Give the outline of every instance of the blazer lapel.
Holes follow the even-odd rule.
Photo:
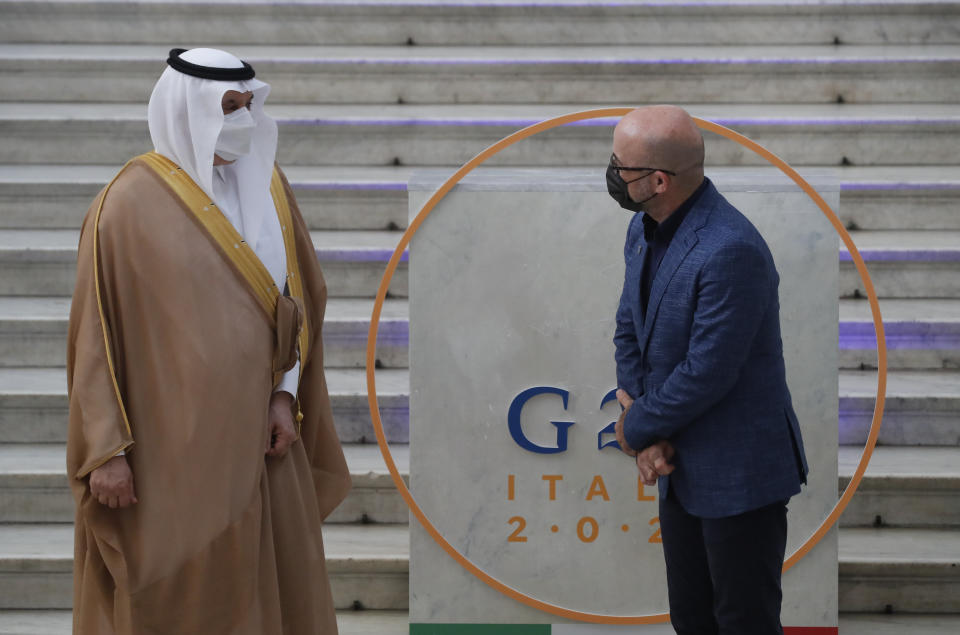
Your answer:
[[[634,285],[638,300],[641,297],[642,289],[641,289],[644,273],[646,267],[647,245],[645,239],[641,233],[636,252],[634,256],[637,260],[637,264],[632,270],[632,276],[631,283]],[[638,316],[636,316],[642,327],[645,321],[644,311],[637,311]]]
[[[696,233],[691,231],[674,237],[655,276],[652,284],[643,326],[643,333],[640,340],[642,349],[646,349],[646,345],[650,335],[662,297],[667,286],[677,269],[698,240]]]
[[[640,347],[645,351],[661,300],[670,281],[691,250],[699,241],[697,231],[704,226],[716,200],[716,191],[711,183],[704,192],[696,205],[692,208],[672,239],[665,255],[651,285],[650,295],[644,318],[643,329],[640,339]]]

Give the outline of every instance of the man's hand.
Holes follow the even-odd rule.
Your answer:
[[[278,391],[272,395],[269,409],[268,420],[269,433],[265,455],[276,457],[283,457],[297,438],[291,406],[293,399],[291,395],[285,391]]]
[[[138,502],[135,494],[133,474],[124,455],[114,457],[101,466],[90,472],[89,485],[92,496],[102,504],[114,509],[124,508]]]
[[[615,433],[616,439],[622,450],[627,454],[631,456],[637,456],[637,451],[630,447],[626,442],[623,429],[626,415],[634,400],[622,389],[618,389],[616,393],[617,399],[623,410],[615,425]]]
[[[675,468],[669,461],[673,458],[675,451],[672,445],[667,440],[662,440],[640,452],[636,457],[637,464],[643,484],[650,486],[655,485],[660,475],[667,475],[673,472]]]

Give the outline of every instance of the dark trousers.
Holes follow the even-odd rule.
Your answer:
[[[666,564],[671,621],[677,635],[782,635],[780,613],[782,596],[781,574],[787,535],[786,500],[735,516],[715,519],[689,515],[671,493],[660,501],[660,528]]]

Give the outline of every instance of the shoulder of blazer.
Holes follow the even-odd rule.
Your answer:
[[[711,181],[689,213],[683,224],[690,223],[688,231],[697,232],[700,239],[699,232],[713,220],[714,212],[718,207],[729,204],[716,188]]]
[[[697,220],[695,229],[698,233],[698,238],[708,243],[715,242],[725,242],[733,237],[741,238],[751,233],[748,227],[755,231],[749,220],[720,193],[711,183],[694,209]],[[701,231],[706,227],[708,231]]]

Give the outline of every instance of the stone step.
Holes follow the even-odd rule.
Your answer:
[[[841,205],[836,211],[846,227],[867,230],[892,229],[960,230],[960,166],[843,167],[833,168],[841,185]],[[408,215],[407,183],[411,173],[419,168],[409,166],[373,167],[294,166],[284,168],[308,226],[314,230],[378,230],[406,228]],[[86,210],[101,188],[116,174],[120,165],[27,165],[0,165],[0,229],[79,228]],[[733,173],[769,173],[776,168],[753,166],[749,167],[712,167],[707,174],[718,178]],[[602,183],[602,166],[592,166]],[[822,173],[824,167],[799,170]],[[457,166],[449,166],[451,175]]]
[[[890,369],[935,369],[960,367],[960,299],[886,299],[881,303]],[[65,363],[66,339],[70,300],[66,297],[8,297],[0,297],[0,367],[62,367]],[[373,300],[353,298],[333,298],[328,301],[323,330],[325,364],[329,367],[360,368],[365,366],[367,337]],[[864,300],[845,299],[840,301],[840,367],[844,369],[877,368],[876,341],[869,303]],[[408,307],[405,299],[387,299],[383,306],[378,334],[377,364],[381,368],[406,368],[408,364]]]
[[[948,80],[955,75],[960,56],[959,45],[870,45],[668,46],[647,44],[640,46],[343,46],[230,46],[230,51],[250,63],[272,87],[271,99],[286,103],[533,103],[552,102],[593,104],[599,94],[609,101],[635,104],[669,102],[707,103],[740,102],[747,93],[754,101],[768,103],[913,103],[922,94],[925,102],[955,103],[960,97],[960,84]],[[0,100],[36,102],[146,102],[164,65],[169,45],[79,44],[1,44],[0,49]],[[644,77],[644,82],[621,82],[622,77]]]
[[[960,298],[960,231],[870,231],[852,232],[855,244],[866,263],[878,296],[882,298]],[[71,295],[75,281],[77,230],[0,230],[0,295],[41,296]],[[401,237],[401,232],[379,231],[341,231],[337,232],[311,232],[331,297],[374,297],[388,261]],[[845,298],[866,298],[865,287],[846,251],[843,247],[839,253],[839,294]],[[408,284],[406,262],[401,261],[390,287],[391,297],[406,297]]]
[[[63,609],[31,610],[14,610],[0,610],[0,635],[69,635],[72,630],[72,611]],[[340,635],[409,635],[408,614],[406,610],[341,610],[337,612],[338,631]]]
[[[882,445],[903,446],[960,446],[960,371],[936,371],[891,371],[888,375],[883,421],[879,433],[878,443]],[[873,371],[844,371],[840,373],[839,443],[863,447],[866,441],[873,418],[877,387],[877,373]]]
[[[960,532],[956,530],[915,529],[850,529],[841,530],[839,538],[840,565],[839,606],[842,611],[859,612],[960,613]]]
[[[853,498],[841,517],[841,527],[951,528],[960,532],[960,447],[913,447],[879,446],[874,450],[864,476]],[[841,446],[839,450],[839,488],[841,492],[847,487],[862,456],[863,447]]]
[[[408,572],[409,556],[408,527],[404,525],[344,525],[330,524],[323,527],[326,559],[336,609],[352,608],[356,603],[371,609],[406,609],[408,604]],[[0,609],[68,609],[72,602],[73,526],[69,524],[1,524],[0,529]]]
[[[958,35],[952,26],[958,14],[956,5],[922,0],[883,2],[836,0],[797,2],[718,0],[694,3],[637,2],[593,3],[546,0],[483,0],[467,3],[454,1],[306,2],[277,3],[263,0],[238,3],[226,12],[214,2],[147,1],[129,4],[102,0],[79,3],[63,0],[41,3],[4,0],[0,42],[96,42],[119,41],[167,44],[172,42],[201,41],[211,44],[255,41],[273,44],[338,44],[391,45],[442,44],[471,45],[504,44],[631,44],[639,41],[654,44],[706,44],[957,43]]]
[[[0,367],[63,367],[66,363],[66,340],[71,299],[67,297],[7,297],[0,297]],[[333,368],[360,368],[365,366],[367,338],[373,301],[368,299],[348,298],[330,298],[328,302],[322,330],[325,366]],[[408,364],[408,308],[404,299],[389,299],[384,302],[379,325],[376,359],[379,368],[406,368]]]
[[[913,613],[948,613],[960,611],[960,596],[955,591],[960,578],[960,532],[928,529],[849,529],[840,531],[839,564],[840,587],[839,604],[842,611],[881,612],[890,607],[893,611]],[[402,525],[325,525],[324,530],[328,565],[337,608],[346,608],[358,601],[366,608],[402,609],[407,607],[407,578],[409,551],[407,527]],[[68,524],[0,524],[0,609],[45,609],[68,608],[71,604],[73,527]]]
[[[328,302],[323,324],[324,363],[327,368],[364,368],[366,364],[366,350],[368,333],[373,306],[373,300],[354,298],[330,298]],[[379,369],[406,368],[408,364],[408,305],[405,299],[388,299],[383,304],[379,322],[375,363]]]
[[[45,296],[72,295],[76,275],[77,244],[79,239],[79,230],[0,230],[0,295]],[[344,231],[340,232],[312,232],[312,237],[331,297],[374,297],[387,263],[401,237],[399,232],[364,231]],[[405,297],[407,293],[406,260],[399,267],[390,288],[391,296]]]
[[[837,173],[841,181],[841,206],[837,213],[848,229],[880,230],[885,229],[938,229],[945,230],[960,229],[960,167],[946,166],[941,169],[914,166],[904,167],[853,167],[839,169]]]
[[[943,368],[960,369],[960,300],[956,299],[884,299],[880,303],[887,349],[888,368],[926,370]],[[840,364],[842,368],[877,368],[876,336],[870,306],[865,299],[846,299],[840,301]]]
[[[877,294],[881,298],[960,298],[960,232],[954,231],[858,231],[850,234],[865,262]],[[841,251],[841,259],[839,280],[840,296],[846,298],[867,298],[866,289],[849,255],[844,247]]]
[[[950,615],[880,614],[840,613],[839,618],[840,631],[845,635],[956,635],[960,630],[960,616]],[[69,635],[72,627],[72,613],[68,610],[10,610],[0,611],[0,635]],[[337,613],[339,635],[409,635],[409,614],[405,611],[367,610],[363,611],[341,611]],[[643,635],[673,635],[672,627],[667,624],[644,626]]]
[[[889,371],[883,424],[880,430],[879,443],[883,445],[932,446],[960,446],[960,371]],[[57,443],[66,441],[67,400],[64,368],[0,368],[0,443]],[[327,378],[334,410],[334,417],[341,441],[345,443],[373,443],[375,438],[368,410],[365,372],[361,369],[327,369]],[[841,371],[839,377],[839,442],[844,445],[864,445],[873,416],[877,384],[875,371]],[[408,407],[409,379],[406,369],[387,369],[376,372],[378,399],[385,432],[390,442],[407,443],[409,439],[409,414]]]
[[[840,629],[844,635],[954,635],[960,631],[960,615],[887,614],[859,613],[840,613],[839,620]]]
[[[356,166],[422,165],[445,166],[462,164],[493,143],[519,129],[551,117],[586,109],[583,104],[386,105],[382,104],[270,104],[267,109],[277,120],[281,129],[278,158],[282,165],[323,165]],[[933,165],[956,164],[955,148],[960,140],[960,104],[748,104],[688,104],[690,113],[738,130],[794,165]],[[6,140],[0,148],[0,164],[118,164],[151,148],[146,122],[146,104],[69,103],[0,103],[0,136]],[[612,129],[618,118],[604,118],[556,128],[508,148],[489,161],[490,165],[605,165],[610,153]],[[766,161],[738,144],[706,132],[708,165],[766,165]],[[362,139],[376,139],[376,143],[358,143]]]
[[[65,446],[61,444],[0,444],[0,523],[55,523],[74,522],[74,505],[65,468],[66,460]],[[351,475],[353,486],[345,501],[326,519],[327,523],[338,524],[349,523],[406,524],[408,520],[408,509],[396,490],[377,445],[344,444],[343,448]],[[395,444],[390,448],[395,461],[405,478],[409,473],[409,447],[403,444]]]
[[[67,412],[66,377],[64,368],[0,368],[0,443],[60,443],[66,441]],[[332,403],[334,419],[340,440],[344,443],[375,443],[375,437],[370,418],[366,386],[366,375],[362,369],[333,369],[326,370],[326,377]],[[409,380],[406,370],[386,369],[377,372],[377,391],[381,417],[387,438],[392,443],[407,443],[409,438],[408,409]]]
[[[960,441],[955,423],[960,403],[955,373],[907,373],[890,373],[886,412],[880,438],[881,443],[894,444],[955,445]],[[27,443],[64,441],[67,403],[63,368],[3,368],[0,374],[0,442]],[[329,369],[328,374],[335,419],[341,439],[345,442],[372,442],[374,437],[366,402],[365,374],[361,370]],[[875,372],[848,372],[841,373],[841,421],[840,442],[848,444],[864,443],[872,416],[876,385]],[[409,381],[404,370],[386,370],[377,372],[377,385],[382,417],[389,440],[406,443],[408,432],[407,394]]]
[[[295,192],[300,209],[309,227],[314,230],[380,230],[405,228],[407,224],[407,180],[414,167],[389,167],[343,168],[327,166],[285,166],[285,172]],[[122,164],[112,165],[0,165],[0,229],[79,228],[88,208],[99,192],[117,173]],[[947,180],[933,187],[940,189],[949,184]]]
[[[841,527],[889,527],[960,528],[960,447],[876,447],[856,494],[841,518]],[[72,522],[74,511],[65,471],[65,447],[61,444],[0,444],[0,523]],[[346,500],[327,521],[331,523],[406,523],[408,519],[407,507],[395,489],[377,446],[346,444],[344,449],[353,480],[353,489]],[[841,446],[839,450],[839,492],[846,488],[861,456],[863,447]],[[409,447],[402,444],[392,444],[391,451],[399,469],[406,479],[409,473]]]

